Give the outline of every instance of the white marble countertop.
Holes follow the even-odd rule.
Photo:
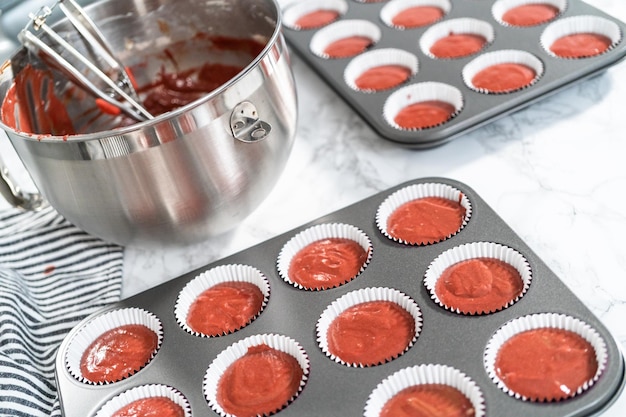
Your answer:
[[[291,54],[299,99],[299,124],[296,141],[286,169],[273,191],[258,209],[233,232],[191,248],[158,252],[126,248],[123,296],[129,296],[225,256],[232,254],[400,183],[420,177],[440,176],[460,180],[471,187],[510,225],[585,304],[602,320],[622,346],[626,348],[626,246],[623,241],[626,231],[626,164],[623,159],[626,154],[626,62],[622,62],[599,76],[571,87],[513,114],[434,149],[419,151],[402,148],[379,137],[297,55]],[[596,7],[626,22],[626,3],[622,0],[587,0]],[[602,416],[622,417],[626,408],[626,393]]]
[[[186,249],[155,251],[125,248],[123,297],[127,297],[206,264],[244,249],[402,182],[422,177],[440,176],[460,180],[475,190],[602,321],[626,351],[626,246],[623,241],[626,231],[626,162],[626,62],[622,62],[595,78],[582,82],[513,114],[434,149],[417,151],[402,148],[379,137],[297,56],[291,54],[299,98],[299,124],[296,141],[286,169],[273,191],[257,210],[232,232]],[[626,2],[622,0],[586,0],[591,4],[626,22]],[[625,392],[603,417],[622,417],[626,408]]]

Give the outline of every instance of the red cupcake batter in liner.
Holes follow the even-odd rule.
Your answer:
[[[410,78],[411,74],[411,69],[401,65],[383,65],[379,66],[373,67],[365,71],[355,79],[354,83],[359,90],[368,91],[381,91],[395,87],[401,84]]]
[[[474,54],[478,52],[487,44],[487,40],[484,36],[476,34],[460,34],[450,33],[450,34],[434,42],[430,49],[430,53],[437,58],[459,58]]]
[[[182,407],[166,397],[149,397],[136,400],[124,406],[111,415],[111,417],[184,417],[185,413]]]
[[[340,15],[339,11],[333,10],[317,10],[312,12],[304,14],[295,21],[295,26],[303,30],[313,29],[324,26],[338,19]]]
[[[455,388],[444,384],[419,384],[403,389],[386,402],[381,411],[380,417],[471,417],[475,415],[475,410],[470,400],[461,392]]]
[[[571,331],[554,328],[539,328],[519,333],[507,340],[498,351],[494,366],[497,375],[504,384],[512,391],[534,401],[549,401],[562,400],[575,395],[578,389],[594,377],[598,369],[598,364],[593,346],[581,336]]]
[[[490,66],[480,71],[472,78],[471,83],[475,88],[484,90],[494,93],[505,93],[515,91],[530,85],[534,81],[537,74],[534,69],[526,65],[515,63],[502,63]]]
[[[393,25],[403,28],[413,28],[425,26],[440,20],[445,14],[441,8],[434,6],[414,6],[401,11],[393,17],[391,21]]]
[[[562,37],[553,42],[549,49],[556,55],[563,58],[584,58],[596,56],[605,52],[611,47],[612,43],[611,39],[606,36],[594,33],[577,33]]]
[[[518,6],[510,9],[502,15],[501,20],[506,23],[513,26],[522,26],[522,27],[538,25],[549,21],[555,18],[560,12],[560,11],[557,7],[547,3],[535,3],[533,4],[527,4]]]
[[[352,36],[334,41],[327,45],[323,52],[330,58],[342,58],[351,57],[363,52],[373,44],[373,40],[371,38],[363,36]]]

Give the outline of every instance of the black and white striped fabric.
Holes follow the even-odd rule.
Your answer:
[[[0,416],[60,416],[54,377],[55,356],[62,339],[79,321],[102,306],[120,300],[123,263],[123,248],[106,243],[83,232],[69,223],[49,206],[36,213],[26,213],[11,209],[0,211]]]

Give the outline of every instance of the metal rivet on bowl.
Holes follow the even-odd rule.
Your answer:
[[[235,138],[244,142],[256,142],[263,139],[268,136],[271,130],[271,125],[259,119],[256,107],[251,103],[247,101],[244,101],[235,106],[231,115],[230,123],[232,133]]]

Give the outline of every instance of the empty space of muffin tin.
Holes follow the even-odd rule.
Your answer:
[[[414,148],[427,148],[439,145],[515,111],[564,88],[604,71],[626,57],[626,24],[579,0],[567,0],[565,9],[555,20],[535,26],[525,27],[505,26],[496,20],[492,13],[493,1],[468,0],[451,0],[451,10],[437,23],[459,18],[474,18],[488,23],[494,30],[494,41],[477,54],[457,59],[434,59],[424,54],[419,45],[421,37],[433,24],[424,27],[402,30],[390,27],[381,20],[380,11],[389,1],[365,3],[354,0],[345,0],[348,9],[336,22],[357,19],[375,23],[380,30],[380,40],[366,51],[388,48],[397,48],[415,55],[418,61],[418,73],[400,86],[381,92],[371,93],[356,91],[344,81],[344,70],[355,57],[335,59],[322,58],[311,51],[311,39],[321,28],[305,30],[296,30],[284,24],[283,32],[292,49],[296,52],[377,132],[383,137],[401,145]],[[427,81],[440,82],[458,88],[463,96],[463,108],[454,118],[439,126],[418,130],[402,130],[390,125],[383,116],[383,108],[388,97],[399,89],[407,85]],[[543,64],[544,70],[540,79],[533,85],[518,91],[504,94],[487,94],[475,91],[466,85],[461,75],[465,65],[484,53],[508,49],[519,50],[534,54]],[[574,16],[594,16],[607,19],[618,25],[622,39],[613,49],[594,57],[575,59],[557,58],[546,51],[540,42],[541,35],[550,24]],[[284,10],[300,0],[284,4]]]
[[[217,415],[208,405],[203,393],[202,382],[207,369],[217,355],[235,343],[252,335],[272,333],[291,337],[304,348],[310,361],[309,379],[296,400],[276,415],[283,416],[362,416],[369,396],[380,382],[400,369],[423,364],[437,364],[451,366],[466,374],[478,385],[484,396],[487,416],[526,417],[568,417],[597,415],[616,399],[624,387],[624,360],[619,347],[606,327],[564,284],[504,221],[468,185],[446,178],[424,178],[401,184],[233,255],[217,261],[105,308],[86,319],[72,330],[60,347],[56,362],[56,378],[64,417],[91,417],[111,398],[133,387],[148,384],[164,384],[179,390],[189,400],[194,416]],[[598,332],[607,344],[608,361],[605,371],[591,388],[573,398],[558,402],[540,403],[522,401],[506,394],[490,379],[483,365],[483,357],[487,343],[497,330],[512,319],[535,313],[556,313],[569,315],[584,321]],[[345,293],[368,287],[387,287],[401,291],[413,299],[421,309],[423,321],[421,331],[414,345],[398,358],[381,365],[364,368],[344,366],[325,356],[316,339],[316,324],[326,307]],[[425,272],[432,261],[445,250],[471,242],[493,242],[513,248],[527,258],[532,272],[532,281],[526,294],[512,306],[493,314],[468,316],[447,311],[432,300],[423,282]],[[91,385],[79,382],[69,374],[64,363],[65,352],[72,337],[85,323],[104,312],[127,307],[139,307],[157,316],[163,325],[163,341],[158,353],[146,367],[122,381],[105,385]],[[202,272],[217,266],[231,264],[249,265],[261,271],[270,283],[269,302],[258,318],[242,329],[231,334],[211,338],[195,336],[184,330],[177,322],[174,312],[177,296],[186,284]],[[296,234],[315,225],[324,223],[344,223],[360,228],[372,241],[372,258],[364,271],[353,280],[337,288],[320,291],[298,289],[281,278],[277,270],[277,257],[284,245]],[[460,190],[471,202],[472,212],[467,225],[457,234],[441,242],[424,246],[413,246],[395,242],[381,233],[374,219],[379,206],[393,192],[411,184],[434,183],[447,184]]]

